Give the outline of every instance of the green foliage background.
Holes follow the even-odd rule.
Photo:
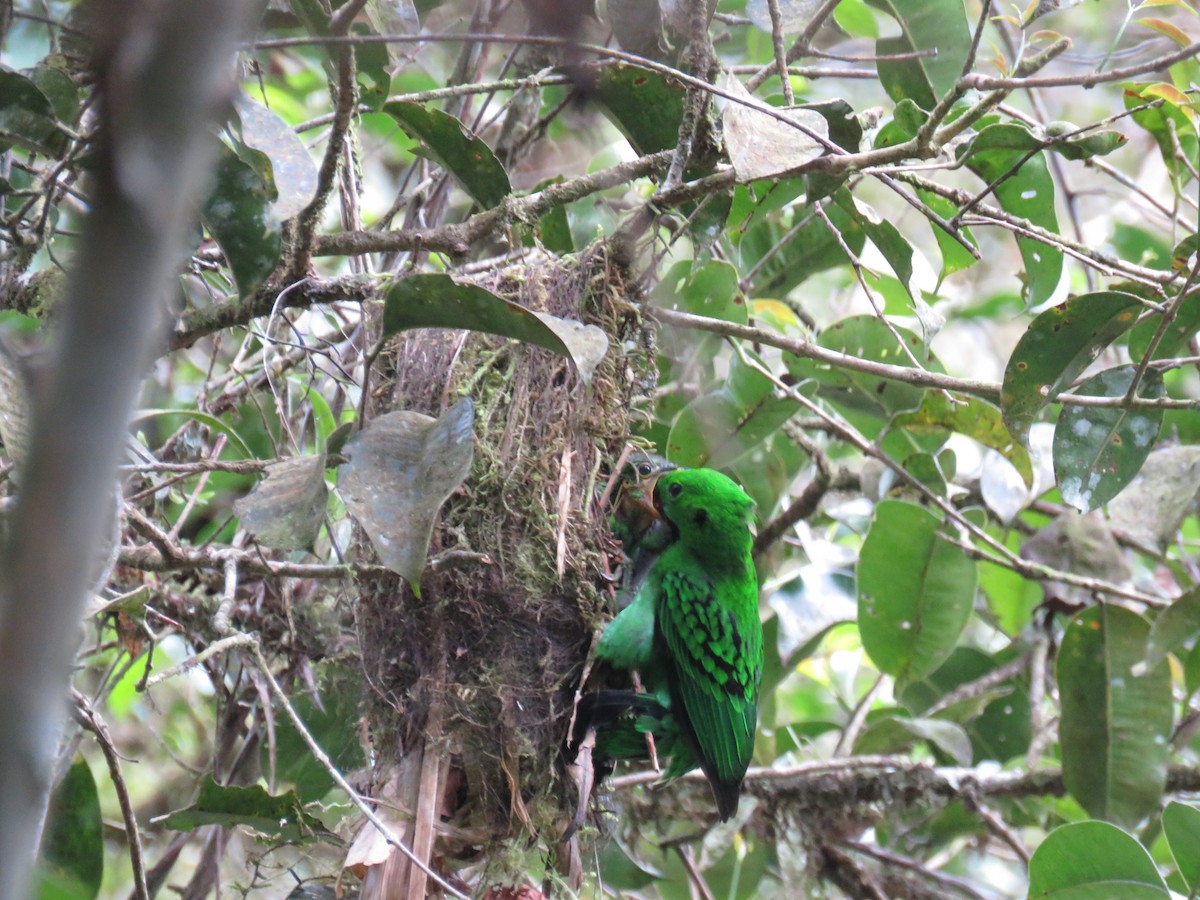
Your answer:
[[[603,627],[616,548],[597,539],[600,495],[617,459],[601,421],[679,464],[724,469],[755,498],[767,661],[760,735],[740,817],[717,828],[701,784],[649,789],[654,773],[622,769],[600,790],[581,836],[559,843],[578,797],[555,758],[570,712],[561,705],[508,736],[495,764],[446,747],[431,866],[474,895],[770,896],[1162,898],[1200,891],[1196,689],[1200,684],[1196,493],[1200,486],[1197,51],[1200,17],[1184,0],[1014,6],[959,0],[725,1],[660,10],[652,0],[581,2],[270,2],[253,43],[239,55],[241,91],[219,135],[220,157],[171,306],[172,330],[146,385],[127,464],[119,546],[97,592],[74,682],[79,722],[64,736],[39,882],[45,897],[125,896],[133,864],[196,897],[215,889],[282,897],[300,883],[350,887],[397,853],[361,854],[371,830],[329,768],[343,772],[415,844],[406,811],[387,806],[387,784],[421,742],[436,659],[389,695],[362,603],[413,597],[382,565],[336,490],[346,426],[356,428],[413,394],[479,403],[474,465],[436,533],[432,566],[579,587],[580,629]],[[17,2],[0,50],[1,491],[16,494],[28,387],[16,362],[52,340],[57,298],[89,198],[88,157],[96,116],[87,65],[86,4]],[[468,515],[483,473],[525,502],[531,538],[503,559],[465,545],[454,515]],[[544,387],[525,407],[578,431],[542,430],[547,458],[504,470],[513,407],[487,403],[519,374]],[[449,326],[473,334],[454,381],[433,364],[420,385],[410,355]],[[571,694],[588,655],[556,632],[554,652],[522,661]],[[300,474],[259,482],[269,462],[316,457]],[[422,617],[453,616],[443,580]],[[290,705],[329,758],[323,762],[284,709]],[[145,860],[131,862],[128,830],[140,829]]]

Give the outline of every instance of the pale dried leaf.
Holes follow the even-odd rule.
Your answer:
[[[277,461],[267,468],[265,477],[250,494],[236,501],[233,508],[243,527],[254,534],[260,544],[276,549],[297,550],[311,547],[317,536],[326,511],[328,491],[324,475],[326,465],[324,454]]]
[[[366,532],[383,564],[404,577],[419,596],[419,580],[425,565],[429,540],[438,509],[469,473],[473,456],[472,432],[475,406],[467,397],[437,419],[410,411],[397,411],[376,418],[347,442],[344,451],[350,460],[339,469],[339,490],[349,510]]]
[[[828,138],[828,125],[824,117],[813,111],[800,109],[781,111],[783,115],[804,128],[797,128],[771,115],[730,99],[724,109],[724,138],[739,184],[776,176],[790,171],[822,155],[825,151],[825,145],[812,135]],[[736,97],[756,104],[761,102],[751,96],[736,78],[729,76],[724,88]]]
[[[1138,476],[1107,505],[1111,524],[1149,546],[1164,547],[1173,540],[1200,487],[1200,446],[1175,446],[1152,451],[1144,464]]]
[[[561,340],[584,381],[589,382],[608,349],[608,339],[603,329],[596,326],[539,312],[533,313]]]

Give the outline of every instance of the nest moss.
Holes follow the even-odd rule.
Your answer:
[[[609,337],[609,351],[586,386],[567,360],[544,349],[473,332],[423,330],[402,334],[388,360],[389,372],[375,394],[377,413],[404,408],[436,416],[463,395],[476,403],[475,454],[471,476],[443,508],[429,551],[436,563],[423,580],[419,600],[396,578],[362,584],[359,628],[365,675],[371,688],[373,736],[382,761],[403,756],[435,735],[464,783],[448,809],[454,823],[495,840],[524,834],[557,835],[575,802],[553,777],[580,672],[607,597],[598,578],[607,522],[595,509],[596,494],[629,437],[632,412],[654,380],[653,336],[630,295],[625,273],[599,244],[571,258],[542,258],[503,272],[484,286],[529,308],[599,326]]]

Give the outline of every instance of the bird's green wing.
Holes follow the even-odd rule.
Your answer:
[[[678,697],[695,734],[698,752],[707,774],[722,782],[740,783],[752,757],[757,717],[758,688],[761,676],[761,634],[753,629],[739,628],[728,598],[720,597],[721,590],[753,590],[753,584],[715,584],[702,572],[679,568],[664,573],[661,582],[662,597],[658,614],[660,630],[674,662]]]
[[[597,658],[608,662],[615,668],[629,670],[643,670],[649,668],[652,660],[655,614],[655,591],[653,585],[646,581],[638,591],[629,605],[619,612],[602,634],[597,647]]]

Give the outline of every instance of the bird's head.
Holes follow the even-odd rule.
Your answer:
[[[614,506],[616,520],[635,538],[661,516],[653,503],[653,492],[658,477],[665,472],[676,470],[676,466],[661,456],[644,452],[637,452],[632,455],[620,474],[620,481]]]
[[[753,539],[748,527],[754,502],[736,482],[716,470],[699,468],[668,471],[657,476],[653,494],[654,504],[661,516],[669,522],[684,544],[699,552],[730,556],[742,559],[751,547]]]

